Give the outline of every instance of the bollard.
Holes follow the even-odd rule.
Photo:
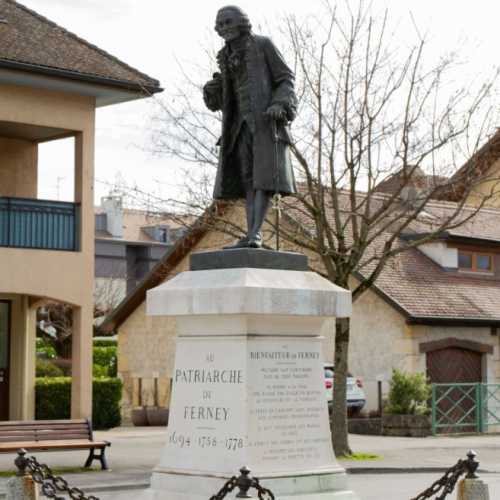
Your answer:
[[[468,479],[466,478],[459,481],[457,491],[457,500],[490,500],[488,485],[483,481],[477,478],[475,479]]]
[[[26,470],[27,464],[25,456],[27,451],[23,449],[18,451],[18,456],[15,461],[15,463],[18,469],[16,476],[8,480],[6,484],[6,500],[39,500],[38,487]]]
[[[459,481],[457,489],[457,500],[490,500],[488,485],[477,476],[476,473],[479,463],[475,460],[476,454],[473,450],[470,450],[467,455],[468,459],[464,463],[467,474],[465,478]]]

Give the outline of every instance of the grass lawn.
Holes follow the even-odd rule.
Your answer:
[[[357,453],[353,453],[349,455],[345,455],[337,457],[339,460],[352,461],[378,460],[384,457],[380,456],[382,455],[378,455],[371,453],[366,453],[361,452]]]

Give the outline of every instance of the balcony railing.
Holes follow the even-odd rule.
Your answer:
[[[78,250],[79,205],[74,203],[9,197],[0,197],[0,246],[7,247],[74,251]]]

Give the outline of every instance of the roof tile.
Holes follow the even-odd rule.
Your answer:
[[[124,82],[151,89],[159,87],[159,81],[133,68],[101,49],[93,45],[37,13],[13,0],[0,0],[0,13],[5,22],[0,23],[0,67],[2,61],[28,64],[40,68],[47,68],[68,71],[83,75],[103,78],[111,81]]]

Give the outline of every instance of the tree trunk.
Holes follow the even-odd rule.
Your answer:
[[[334,450],[336,456],[350,455],[351,451],[348,441],[348,427],[347,416],[346,389],[348,366],[348,350],[350,330],[350,322],[349,318],[336,318],[335,345],[335,350],[333,396],[333,408],[331,420],[331,424],[332,442]]]

